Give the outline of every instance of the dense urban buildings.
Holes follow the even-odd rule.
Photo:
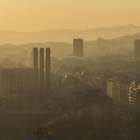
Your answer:
[[[48,132],[52,132],[55,137],[62,139],[71,139],[71,137],[77,140],[77,136],[83,139],[85,138],[89,140],[96,136],[96,139],[105,138],[113,140],[120,137],[125,140],[134,137],[135,133],[139,131],[136,124],[139,122],[139,104],[140,64],[138,61],[134,61],[133,54],[132,52],[125,54],[103,54],[95,60],[93,57],[87,57],[87,52],[88,46],[84,52],[84,57],[80,54],[72,55],[72,47],[70,53],[59,57],[54,57],[53,51],[48,48],[43,47],[36,47],[30,50],[30,54],[25,48],[18,54],[22,56],[13,55],[11,60],[5,58],[1,64],[3,66],[0,70],[0,112],[2,117],[7,118],[23,126],[23,131],[27,134],[27,138],[35,130],[37,126],[41,125],[44,134],[48,134]],[[98,40],[98,49],[103,51],[108,46],[113,45],[113,43],[99,39]],[[8,139],[10,131],[11,131],[12,138],[19,139],[20,133],[15,134],[16,129],[3,132],[4,136],[0,136],[1,139],[7,134]],[[82,50],[83,43],[83,39],[75,39],[82,44],[78,47]],[[63,50],[70,49],[68,45]],[[59,53],[59,48],[55,48]],[[78,133],[75,134],[75,128]],[[66,129],[62,129],[64,125]],[[69,128],[69,133],[66,132]],[[106,45],[104,47],[104,41]],[[15,59],[19,57],[19,60]]]
[[[114,115],[113,110],[114,112],[114,105],[113,101],[104,94],[101,90],[97,88],[98,89],[94,88],[96,89],[89,89],[84,93],[78,93],[76,100],[77,110],[78,114],[79,113],[78,117],[85,116],[90,114],[91,115],[93,120],[91,120],[92,124],[93,122],[95,126],[96,124],[96,129],[101,127],[103,125],[108,124],[108,128],[113,122],[113,119]]]
[[[140,13],[140,1],[136,0],[59,0],[0,0],[0,84],[0,140],[140,140],[140,21],[139,17]],[[112,25],[118,25],[115,27]]]

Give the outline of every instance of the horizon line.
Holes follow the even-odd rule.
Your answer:
[[[104,26],[92,28],[82,29],[77,29],[79,30],[73,29],[67,29],[69,28],[65,29],[47,29],[35,31],[19,31],[4,29],[0,29],[0,31],[7,31],[11,32],[24,33],[33,33],[38,32],[51,31],[61,31],[65,30],[65,31],[69,30],[74,31],[80,31],[91,30],[105,28],[111,28],[124,27],[129,26],[140,27],[140,26],[133,24],[126,24],[126,25],[112,26]]]

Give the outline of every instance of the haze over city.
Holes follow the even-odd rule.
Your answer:
[[[140,17],[140,0],[0,0],[0,92],[0,140],[140,140]]]

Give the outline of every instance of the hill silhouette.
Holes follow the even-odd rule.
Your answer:
[[[98,38],[110,39],[117,38],[121,36],[137,34],[140,32],[140,27],[132,24],[128,24],[130,25],[115,27],[104,27],[91,29],[83,30],[48,30],[36,32],[19,32],[4,30],[0,30],[0,44],[15,44],[15,45],[32,43],[45,42],[63,42],[72,43],[73,38],[78,38],[78,37],[82,38],[86,41],[96,40]]]

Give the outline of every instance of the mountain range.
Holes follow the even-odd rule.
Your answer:
[[[136,26],[132,24],[130,24],[125,26],[111,27],[104,27],[91,29],[83,30],[47,30],[35,32],[19,32],[4,30],[0,30],[0,45],[5,44],[13,44],[17,45],[30,43],[47,42],[64,42],[71,43],[73,40],[73,38],[83,38],[85,42],[86,41],[90,41],[95,40],[98,38],[110,39],[117,38],[121,36],[131,35],[140,33],[140,26]]]

